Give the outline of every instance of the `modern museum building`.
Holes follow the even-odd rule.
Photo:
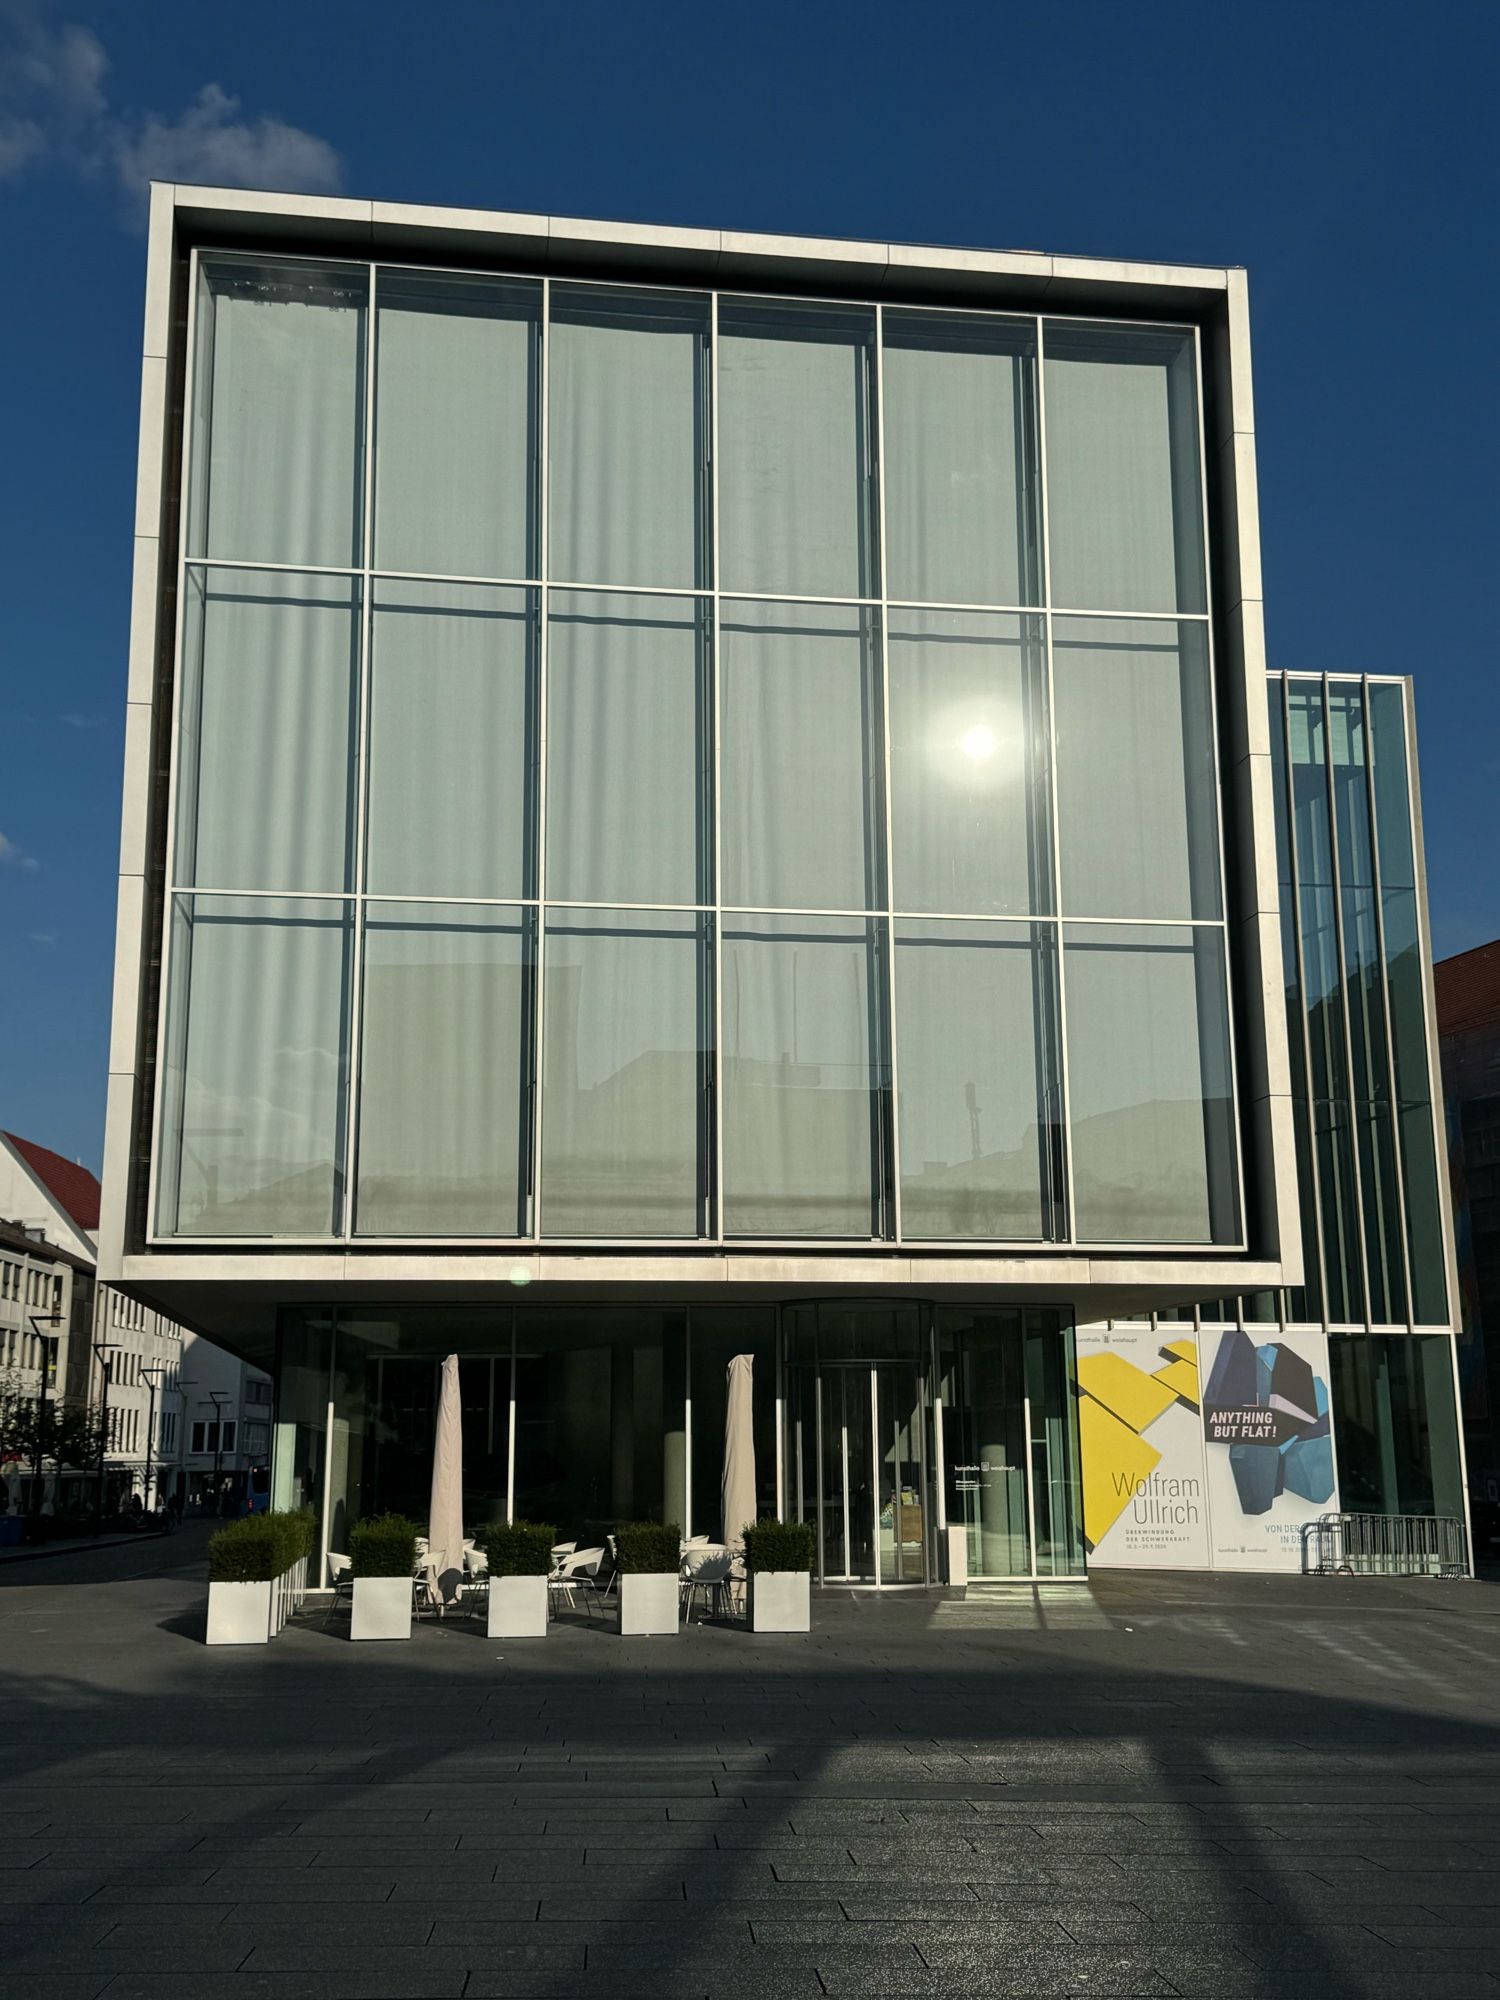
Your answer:
[[[158,185],[152,200],[101,1277],[275,1374],[274,1501],[315,1506],[325,1551],[362,1515],[426,1507],[439,1362],[460,1356],[466,1519],[541,1518],[571,1537],[652,1516],[718,1535],[728,1361],[751,1355],[759,1511],[815,1522],[821,1579],[867,1585],[1081,1576],[1090,1562],[1297,1567],[1302,1526],[1327,1512],[1463,1514],[1411,692],[1401,679],[1268,675],[1263,640],[1247,291],[1243,271],[679,229]]]

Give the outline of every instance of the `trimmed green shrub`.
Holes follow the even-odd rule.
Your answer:
[[[415,1568],[418,1530],[416,1523],[403,1515],[387,1514],[356,1523],[350,1530],[349,1538],[352,1575],[354,1579],[371,1578],[411,1577]]]
[[[641,1521],[620,1524],[616,1531],[617,1565],[623,1574],[677,1574],[681,1558],[681,1531],[678,1524]]]
[[[490,1576],[544,1576],[550,1574],[552,1563],[551,1551],[556,1541],[556,1530],[552,1524],[518,1521],[511,1523],[490,1523],[476,1535],[476,1545],[486,1554]]]
[[[814,1529],[810,1523],[763,1519],[745,1528],[744,1541],[747,1566],[751,1573],[812,1571],[814,1550]]]
[[[274,1580],[311,1552],[313,1540],[313,1516],[310,1508],[286,1512],[251,1515],[233,1521],[211,1535],[208,1551],[210,1582],[246,1582]]]

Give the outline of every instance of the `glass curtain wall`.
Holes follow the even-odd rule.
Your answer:
[[[458,1354],[463,1422],[463,1508],[466,1532],[507,1517],[552,1522],[560,1538],[599,1546],[622,1519],[659,1518],[707,1540],[720,1540],[728,1368],[737,1355],[750,1358],[757,1514],[810,1520],[818,1530],[818,1572],[824,1579],[887,1585],[943,1581],[948,1573],[947,1536],[961,1537],[972,1578],[1075,1576],[1083,1573],[1072,1331],[1056,1311],[877,1301],[807,1305],[433,1304],[283,1310],[278,1327],[275,1505],[314,1507],[328,1548],[343,1554],[354,1522],[388,1510],[426,1519],[440,1371],[445,1355]]]
[[[1235,1244],[1240,1238],[1195,335],[1191,330],[218,255],[200,259],[194,317],[157,1234],[201,1238]],[[1370,1157],[1389,1157],[1402,1125],[1394,1096]],[[1361,948],[1374,913],[1374,882],[1358,884]]]
[[[1305,1284],[1283,1303],[1291,1322],[1376,1326],[1445,1325],[1448,1309],[1413,827],[1405,690],[1399,682],[1287,676],[1271,682],[1271,736],[1279,805],[1278,844],[1288,1025],[1304,1199]]]

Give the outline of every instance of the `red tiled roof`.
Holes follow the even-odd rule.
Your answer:
[[[1434,969],[1438,1029],[1440,1036],[1500,1020],[1500,939],[1437,963]]]
[[[7,1132],[1,1135],[12,1145],[31,1171],[79,1229],[92,1232],[99,1227],[101,1184],[88,1169],[16,1134]]]

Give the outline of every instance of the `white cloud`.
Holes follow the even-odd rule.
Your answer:
[[[41,947],[48,948],[55,946],[59,940],[59,934],[54,932],[36,932],[28,934],[29,941]]]
[[[232,186],[262,186],[285,191],[333,192],[342,184],[343,162],[331,143],[271,113],[245,117],[238,99],[216,82],[206,83],[178,117],[155,111],[126,115],[112,111],[105,86],[110,59],[100,39],[88,27],[58,21],[45,0],[0,0],[0,182],[49,162],[88,179],[114,179],[138,212],[151,178]]]
[[[36,859],[27,854],[1,832],[0,834],[0,867],[12,868],[22,872],[33,873],[39,871],[40,865]]]

